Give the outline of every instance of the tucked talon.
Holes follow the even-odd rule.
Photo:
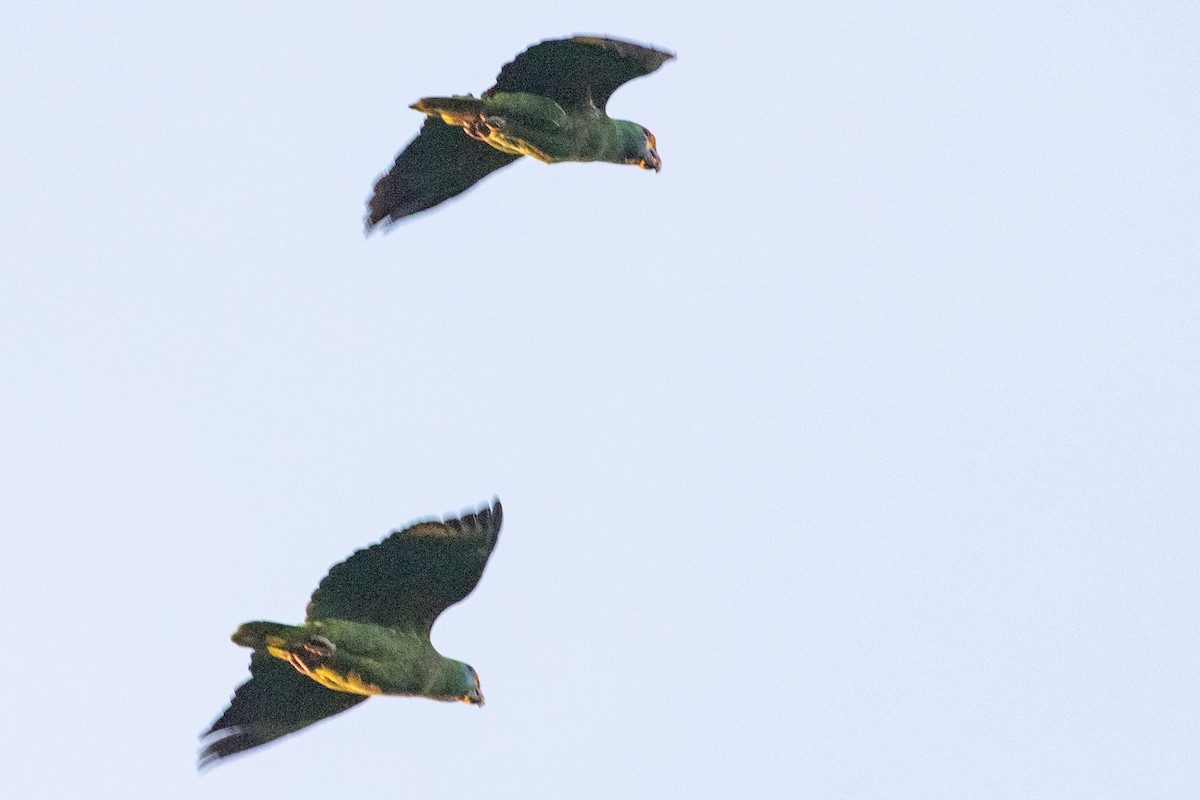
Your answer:
[[[289,653],[289,661],[300,673],[308,675],[327,662],[333,654],[336,648],[328,638],[318,635],[313,635],[304,640],[298,648]]]
[[[331,656],[335,649],[335,645],[326,637],[319,635],[313,635],[304,641],[303,648],[308,651],[326,657]]]
[[[469,137],[481,141],[486,141],[492,131],[482,117],[480,119],[471,121],[464,124],[464,130]]]

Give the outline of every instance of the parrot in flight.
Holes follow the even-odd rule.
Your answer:
[[[501,69],[494,85],[476,99],[473,95],[423,98],[410,106],[428,116],[417,137],[398,155],[392,168],[376,181],[365,221],[367,233],[435,206],[467,190],[484,177],[526,155],[547,163],[594,161],[634,165],[658,172],[662,164],[654,135],[640,124],[608,117],[605,104],[614,91],[629,80],[652,73],[675,56],[669,52],[623,40],[591,36],[546,40],[530,47]]]
[[[502,509],[498,499],[458,518],[413,523],[332,567],[312,595],[303,625],[258,621],[243,623],[231,637],[235,643],[252,649],[249,680],[237,688],[229,706],[204,734],[198,766],[202,770],[225,758],[255,748],[351,708],[374,695],[411,696],[484,705],[478,673],[468,664],[441,656],[430,642],[430,630],[442,610],[468,596],[480,579],[502,526]]]

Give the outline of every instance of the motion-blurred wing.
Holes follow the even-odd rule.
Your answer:
[[[252,678],[237,688],[228,708],[201,737],[205,742],[198,761],[199,768],[204,769],[227,757],[252,749],[344,711],[365,700],[368,696],[333,691],[302,675],[286,662],[260,651],[252,653],[250,668]]]
[[[394,166],[378,180],[368,204],[367,230],[386,220],[389,224],[439,204],[463,192],[491,173],[513,162],[521,156],[501,152],[483,142],[468,137],[461,128],[448,126],[438,118],[428,117],[419,133],[397,157]]]
[[[674,57],[672,53],[617,39],[587,36],[577,36],[567,39],[546,40],[529,48],[501,69],[494,86],[483,94],[485,99],[499,92],[524,92],[551,98],[567,110],[588,104],[589,98],[596,107],[603,111],[611,94],[625,82],[649,74]]]
[[[496,499],[490,508],[484,506],[457,519],[420,522],[393,533],[379,543],[355,553],[345,561],[332,567],[313,594],[307,610],[307,620],[339,619],[371,623],[427,635],[437,617],[444,609],[466,597],[478,583],[498,536],[502,521],[502,507]]]

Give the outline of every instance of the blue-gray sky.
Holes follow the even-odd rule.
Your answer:
[[[259,797],[291,793],[412,797],[1194,797],[1200,789],[1199,671],[1200,265],[1200,14],[1193,3],[754,3],[664,6],[617,0],[600,4],[369,3],[315,4],[10,3],[0,38],[0,242],[0,524],[5,534],[4,784],[20,797]],[[453,512],[496,495],[506,503],[505,532],[477,592],[439,621],[434,644],[479,669],[488,707],[384,698],[197,778],[196,740],[246,675],[247,654],[227,638],[244,619],[300,620],[309,594],[330,564],[415,518]],[[517,164],[435,211],[365,240],[360,221],[369,188],[422,122],[406,105],[424,95],[479,91],[528,43],[580,31],[623,36],[676,50],[679,60],[617,92],[608,109],[658,135],[663,173],[606,165]]]

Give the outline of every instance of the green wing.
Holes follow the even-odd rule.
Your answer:
[[[485,143],[468,137],[460,127],[452,127],[433,117],[427,118],[420,132],[398,156],[392,168],[378,179],[368,205],[368,214],[365,221],[368,232],[376,225],[386,220],[389,224],[439,204],[463,192],[491,173],[513,162],[520,156],[502,152]]]
[[[590,100],[599,109],[603,111],[611,94],[625,82],[649,74],[674,57],[672,53],[617,39],[586,36],[577,36],[567,39],[546,40],[529,48],[500,70],[495,85],[483,94],[484,100],[499,92],[524,92],[551,98],[566,110],[585,105]]]
[[[251,679],[237,688],[228,708],[201,737],[205,741],[198,763],[200,770],[211,766],[221,759],[252,749],[344,711],[365,700],[368,696],[333,691],[302,675],[288,663],[260,651],[252,653],[250,667]]]
[[[444,609],[466,597],[478,583],[498,536],[502,521],[502,507],[496,499],[490,508],[484,506],[457,519],[420,522],[393,533],[379,543],[355,553],[345,561],[334,566],[316,589],[307,608],[307,620],[341,619],[376,624],[427,636],[436,618]]]

